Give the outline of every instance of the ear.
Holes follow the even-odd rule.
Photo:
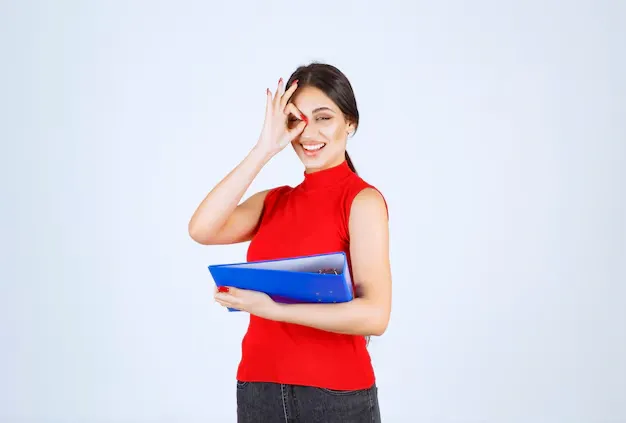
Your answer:
[[[353,122],[349,121],[348,120],[348,124],[346,130],[349,137],[353,135],[356,129],[356,125]]]

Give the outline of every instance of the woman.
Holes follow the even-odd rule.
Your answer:
[[[335,304],[278,304],[264,293],[231,288],[215,293],[215,300],[224,307],[232,307],[250,313],[249,327],[242,343],[242,356],[237,373],[237,413],[239,422],[379,422],[380,416],[375,378],[367,347],[367,337],[382,335],[387,328],[391,306],[391,280],[387,204],[379,191],[358,176],[346,151],[347,138],[358,128],[359,115],[351,85],[343,73],[333,66],[315,63],[298,68],[284,85],[281,77],[274,94],[268,88],[264,126],[257,142],[247,155],[206,197],[195,212],[189,224],[190,237],[202,244],[227,244],[250,241],[247,257],[248,261],[273,259],[340,251],[346,252],[356,293],[354,301]],[[305,167],[303,182],[295,187],[282,186],[256,193],[240,204],[242,197],[262,167],[290,143]]]

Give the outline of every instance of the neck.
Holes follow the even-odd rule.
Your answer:
[[[341,157],[341,158],[335,160],[321,167],[305,167],[305,174],[309,174],[333,168],[339,166],[345,162],[345,157]]]
[[[347,161],[344,159],[337,164],[330,166],[325,166],[324,168],[308,169],[304,172],[304,180],[301,185],[306,190],[321,188],[327,188],[337,184],[354,174],[348,165]]]

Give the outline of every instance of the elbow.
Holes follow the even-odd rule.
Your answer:
[[[366,336],[382,336],[386,331],[388,327],[390,317],[388,312],[382,310],[378,310],[369,320],[370,324],[367,331]]]
[[[198,231],[192,220],[192,221],[189,222],[188,227],[188,234],[193,241],[199,242],[199,236]]]
[[[381,336],[386,332],[388,325],[388,321],[384,320],[386,321],[377,322],[377,324],[372,327],[369,334],[367,335],[374,336]]]
[[[190,221],[188,225],[188,233],[191,239],[196,242],[202,245],[209,245],[210,241],[206,235],[206,231],[200,231],[197,226],[193,221]]]

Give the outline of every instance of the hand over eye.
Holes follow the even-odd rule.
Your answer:
[[[304,129],[308,122],[306,118],[294,104],[289,101],[298,86],[296,79],[285,92],[282,77],[278,83],[277,90],[273,96],[269,89],[267,91],[266,111],[264,125],[256,147],[271,156],[279,152],[298,136]],[[290,125],[289,118],[291,114],[301,121],[295,125]]]

